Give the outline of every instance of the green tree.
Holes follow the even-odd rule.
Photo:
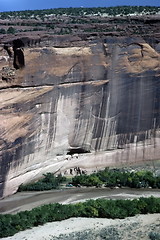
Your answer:
[[[55,189],[59,187],[60,183],[65,182],[63,181],[67,181],[66,180],[65,176],[64,178],[60,173],[56,178],[53,173],[47,173],[42,175],[45,177],[43,178],[38,181],[34,183],[30,183],[25,185],[21,185],[18,190],[19,191],[39,191]]]
[[[16,32],[15,29],[16,28],[10,27],[9,27],[7,31],[8,34],[14,34]]]
[[[6,30],[3,28],[0,29],[0,34],[6,34]]]

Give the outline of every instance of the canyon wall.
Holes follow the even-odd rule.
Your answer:
[[[160,153],[160,133],[159,129],[160,121],[160,42],[153,38],[107,36],[99,38],[89,38],[68,36],[56,36],[48,38],[32,40],[28,38],[13,39],[1,45],[0,54],[0,163],[0,198],[15,192],[20,184],[36,179],[46,172],[64,172],[77,166],[85,170],[98,169],[108,166],[119,166],[128,163],[159,159]]]

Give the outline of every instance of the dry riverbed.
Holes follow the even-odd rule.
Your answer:
[[[156,197],[160,197],[160,190],[158,189],[135,189],[121,188],[117,189],[101,188],[73,188],[71,189],[55,190],[39,192],[19,192],[11,196],[4,199],[0,200],[0,213],[15,213],[26,210],[30,210],[35,207],[46,204],[52,203],[56,203],[56,202],[64,204],[74,203],[91,199],[103,198],[110,199],[132,199],[142,197],[148,197],[152,196]]]

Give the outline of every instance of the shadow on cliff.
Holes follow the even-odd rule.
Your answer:
[[[1,160],[0,175],[1,176],[0,183],[0,198],[4,197],[11,194],[9,192],[5,193],[4,191],[6,187],[5,185],[7,181],[11,180],[12,179],[7,179],[9,171],[12,169],[15,169],[22,164],[23,164],[24,158],[27,155],[34,152],[34,145],[32,139],[32,138],[18,137],[13,143],[9,143],[5,142],[4,147],[5,148],[1,149],[3,152],[1,156],[0,155]],[[11,185],[11,189],[13,186],[13,188],[15,193],[16,188],[14,189],[14,187],[13,185]],[[9,191],[9,188],[7,188],[7,191]],[[16,187],[19,186],[17,185],[15,186]]]
[[[6,142],[5,143],[4,149],[1,149],[5,152],[1,154],[1,160],[0,177],[1,175],[0,183],[1,181],[0,190],[0,197],[1,199],[4,195],[5,184],[9,170],[13,167],[13,168],[17,165],[19,161],[18,161],[22,156],[22,148],[23,138],[18,138],[11,144],[10,144]],[[6,149],[7,151],[4,150]]]
[[[17,40],[13,40],[13,42],[11,43],[6,43],[4,46],[4,48],[7,52],[11,62],[12,62],[13,66],[16,70],[21,69],[25,66],[24,48],[25,45],[22,40],[18,39]]]
[[[20,69],[24,67],[25,66],[25,62],[23,50],[24,44],[20,39],[16,39],[18,40],[14,40],[13,43],[14,58],[13,65],[15,69]]]

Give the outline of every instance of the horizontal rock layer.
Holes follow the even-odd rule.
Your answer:
[[[107,37],[85,42],[79,39],[72,42],[72,46],[61,46],[61,42],[50,41],[48,45],[44,46],[46,44],[28,47],[23,39],[15,40],[7,45],[1,50],[0,67],[1,71],[0,90],[0,180],[1,198],[15,192],[20,184],[36,179],[46,172],[63,172],[77,166],[87,170],[141,161],[158,159],[160,155],[160,133],[159,129],[160,121],[160,65],[159,42],[153,40],[151,45],[149,40],[138,37],[134,38],[116,37]]]

